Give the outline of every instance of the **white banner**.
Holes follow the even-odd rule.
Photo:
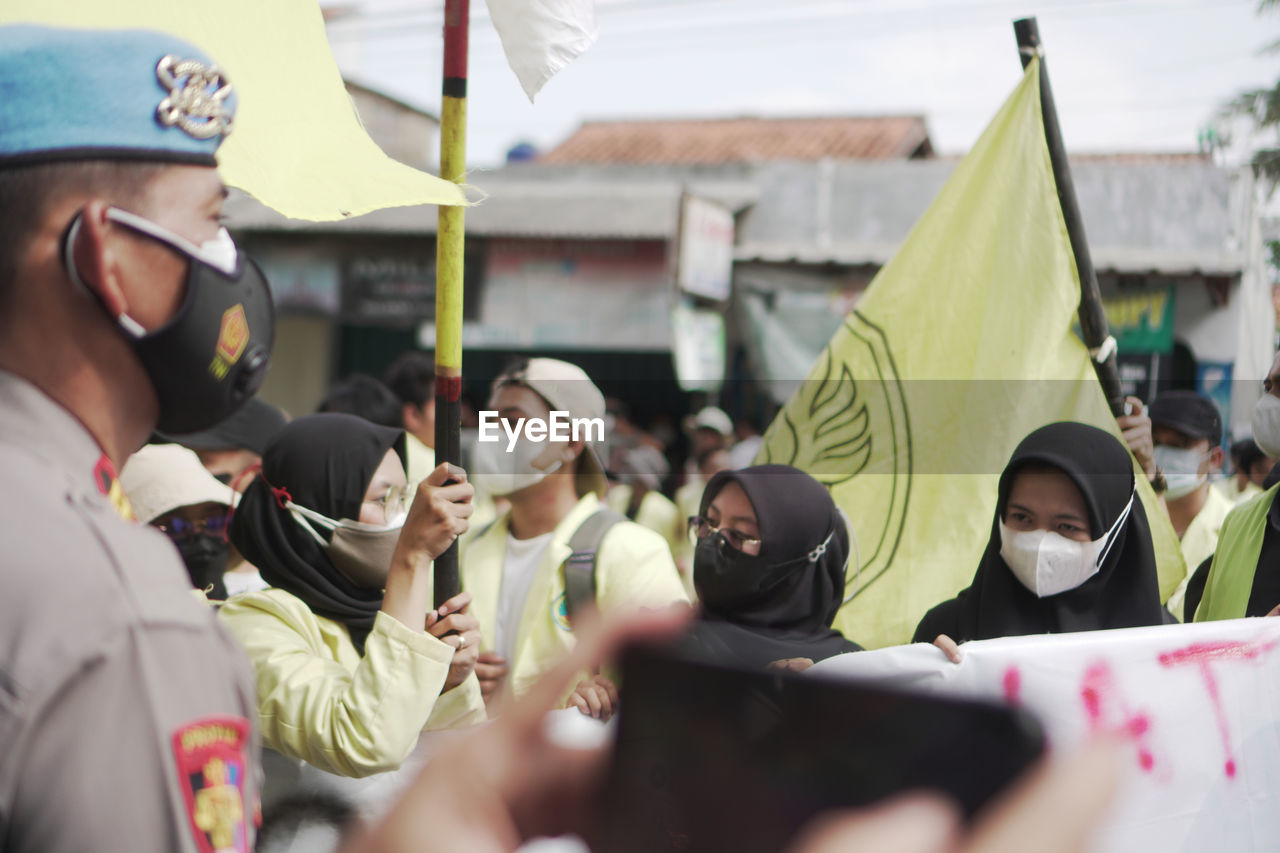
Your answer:
[[[1098,842],[1099,851],[1260,851],[1280,848],[1280,619],[1254,619],[1083,633],[1008,638],[964,644],[962,663],[953,665],[935,646],[918,644],[838,656],[814,666],[809,673],[879,678],[894,685],[956,695],[1002,699],[1025,707],[1042,720],[1051,749],[1069,748],[1097,731],[1125,733],[1131,745],[1122,793]]]

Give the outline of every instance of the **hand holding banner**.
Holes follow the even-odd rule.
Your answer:
[[[1005,638],[963,644],[961,664],[950,663],[939,648],[921,644],[837,656],[817,664],[808,672],[830,676],[867,677],[927,691],[1008,701],[1023,706],[1041,719],[1053,751],[1071,750],[1095,734],[1114,733],[1128,741],[1125,787],[1096,849],[1103,851],[1164,850],[1270,850],[1280,830],[1280,711],[1280,619],[1243,619],[1228,621],[1080,633]]]

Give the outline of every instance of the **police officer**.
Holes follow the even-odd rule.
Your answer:
[[[144,30],[92,31],[20,25],[0,27],[0,310],[0,542],[0,851],[198,851],[252,849],[256,806],[257,746],[252,678],[242,655],[208,609],[194,598],[178,555],[162,533],[120,518],[108,497],[119,489],[113,474],[156,428],[179,433],[205,428],[233,413],[262,381],[275,321],[266,284],[257,268],[240,256],[219,221],[225,190],[216,172],[215,152],[233,125],[235,97],[224,74],[195,47],[168,35]]]

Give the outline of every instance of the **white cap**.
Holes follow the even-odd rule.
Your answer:
[[[504,372],[495,382],[495,390],[507,384],[522,385],[532,390],[544,399],[553,411],[567,411],[570,418],[604,418],[605,406],[603,394],[579,366],[564,361],[547,358],[532,358],[514,370]],[[584,446],[577,469],[577,492],[582,495],[592,491],[602,498],[607,492],[607,482],[601,462],[589,442]]]
[[[686,420],[686,430],[690,432],[699,429],[710,429],[724,436],[729,436],[733,434],[733,423],[728,414],[718,407],[708,406],[699,411],[693,418]]]
[[[146,445],[131,457],[120,472],[119,479],[138,520],[147,523],[180,507],[210,502],[233,506],[234,492],[230,487],[218,481],[202,464],[194,452],[176,444]]]

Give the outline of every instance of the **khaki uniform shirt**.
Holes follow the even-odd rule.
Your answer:
[[[76,419],[24,379],[0,371],[0,543],[0,851],[7,853],[82,851],[134,853],[252,849],[257,815],[258,744],[254,726],[253,682],[244,657],[209,608],[197,603],[176,550],[161,532],[122,519],[101,493],[110,485],[110,470],[94,440]]]

